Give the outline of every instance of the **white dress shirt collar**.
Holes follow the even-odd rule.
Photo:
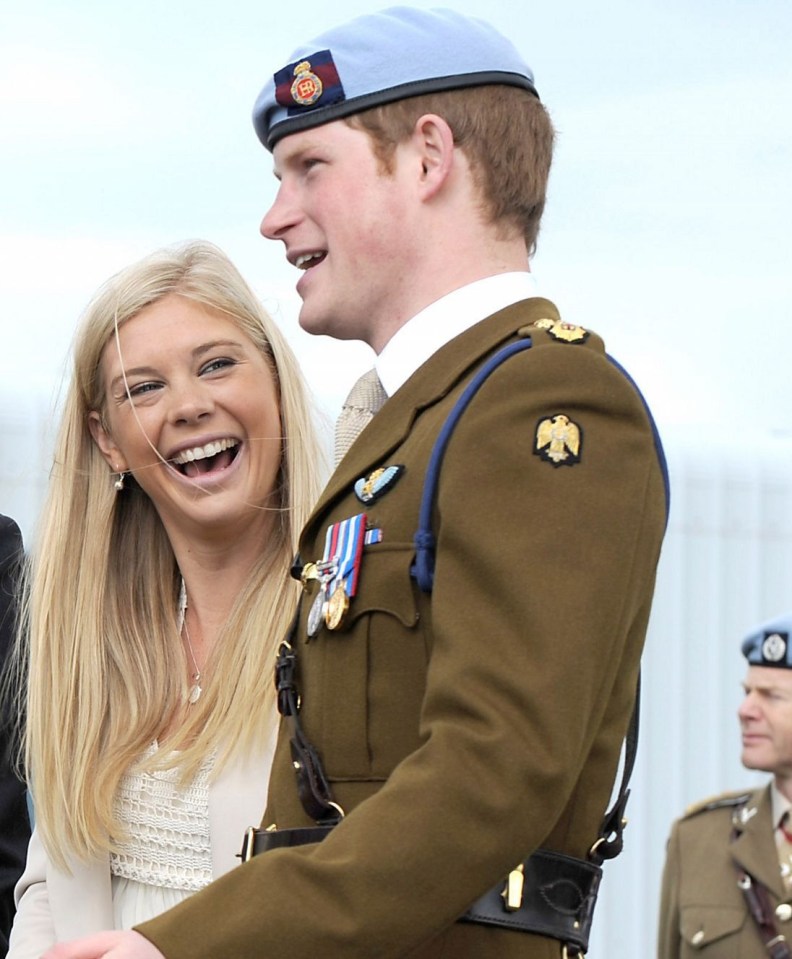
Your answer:
[[[771,804],[774,829],[778,829],[784,814],[792,809],[792,803],[779,790],[774,781],[771,781]]]
[[[375,367],[387,395],[392,396],[415,371],[439,349],[451,340],[485,318],[514,303],[537,295],[535,279],[527,270],[494,275],[464,286],[444,296],[423,309],[396,332],[376,359]]]

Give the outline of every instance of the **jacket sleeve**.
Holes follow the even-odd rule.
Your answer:
[[[8,959],[37,959],[57,941],[51,912],[46,878],[48,863],[47,855],[35,829],[29,845],[26,867],[15,889],[15,898],[17,909],[11,933]]]
[[[359,804],[320,846],[270,852],[240,867],[171,912],[138,928],[170,959],[208,959],[212,956],[360,959],[404,957],[454,923],[471,902],[542,844],[584,856],[607,802],[631,708],[665,516],[664,490],[650,422],[634,387],[600,354],[573,346],[539,350],[528,362],[511,361],[490,377],[465,412],[451,440],[442,469],[436,510],[437,560],[433,593],[421,622],[431,636],[420,720],[420,745],[397,765],[380,790]],[[580,463],[558,465],[534,452],[538,423],[563,413],[581,434]]]

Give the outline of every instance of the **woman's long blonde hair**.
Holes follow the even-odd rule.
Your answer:
[[[317,495],[323,471],[306,388],[291,349],[234,266],[217,247],[198,241],[159,251],[112,277],[99,291],[85,313],[74,346],[74,372],[65,401],[48,492],[29,572],[29,587],[22,633],[29,645],[26,703],[25,764],[31,778],[37,825],[50,855],[63,867],[69,856],[85,859],[112,848],[120,827],[114,817],[114,800],[120,778],[160,735],[160,757],[180,749],[179,765],[185,777],[192,775],[207,755],[216,751],[215,769],[271,734],[274,720],[273,651],[290,624],[299,587],[288,575],[300,530]],[[168,538],[150,500],[135,483],[117,495],[107,464],[89,433],[88,412],[105,409],[100,359],[115,330],[146,307],[172,293],[189,298],[231,317],[269,360],[277,382],[284,444],[279,480],[279,514],[269,539],[218,640],[201,697],[182,724],[163,740],[161,735],[185,694],[185,668],[176,619],[180,576]]]

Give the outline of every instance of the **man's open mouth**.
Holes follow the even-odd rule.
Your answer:
[[[326,252],[313,252],[311,253],[303,254],[297,257],[294,264],[298,269],[307,270],[323,261],[326,256]]]

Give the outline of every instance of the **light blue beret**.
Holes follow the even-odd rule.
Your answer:
[[[446,9],[421,10],[405,7],[394,7],[378,13],[361,16],[327,32],[294,51],[289,62],[266,83],[254,105],[253,118],[258,139],[271,151],[279,138],[389,102],[421,94],[487,84],[504,84],[523,88],[537,97],[532,72],[510,41],[486,22]]]
[[[792,637],[792,612],[763,624],[755,629],[742,643],[742,652],[750,665],[785,668],[792,669],[792,650],[790,646],[790,637]]]

